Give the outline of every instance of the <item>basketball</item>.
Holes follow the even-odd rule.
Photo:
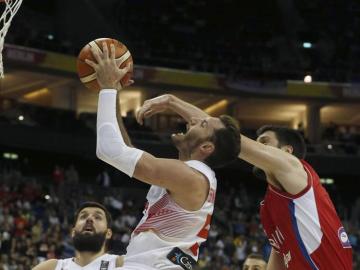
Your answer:
[[[106,42],[110,53],[110,45],[114,43],[115,49],[115,56],[120,68],[123,68],[129,63],[133,64],[133,60],[130,52],[125,45],[117,40],[109,38],[100,38],[90,42],[85,46],[83,47],[78,56],[77,61],[77,69],[78,75],[81,81],[88,89],[96,91],[100,91],[100,87],[97,81],[96,76],[95,70],[84,61],[87,59],[97,62],[96,61],[91,52],[91,48],[94,47],[101,51],[103,47],[103,43]],[[133,72],[133,68],[122,78],[121,83],[122,88],[130,80]]]

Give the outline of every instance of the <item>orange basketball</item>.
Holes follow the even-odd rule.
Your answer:
[[[100,87],[97,81],[95,72],[92,67],[85,63],[85,58],[96,62],[93,56],[90,48],[95,46],[98,50],[102,51],[103,46],[103,42],[106,42],[110,53],[110,44],[115,44],[115,57],[119,63],[119,67],[124,68],[129,62],[133,68],[133,60],[130,52],[125,45],[118,41],[114,39],[108,38],[99,38],[88,43],[80,52],[77,59],[77,71],[80,79],[82,83],[84,83],[86,87],[92,90],[99,91]],[[132,69],[120,80],[122,88],[129,81],[132,75],[133,71]]]

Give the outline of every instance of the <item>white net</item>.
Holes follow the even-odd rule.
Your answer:
[[[12,20],[15,15],[20,7],[23,0],[3,0],[4,3],[0,3],[1,5],[5,5],[5,8],[1,16],[0,21],[0,28],[1,26],[0,35],[0,78],[4,78],[4,73],[3,64],[2,53],[4,46],[4,40],[10,26]]]

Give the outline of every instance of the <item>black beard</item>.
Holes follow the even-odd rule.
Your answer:
[[[101,233],[87,234],[89,233],[82,234],[84,233],[75,232],[75,234],[73,238],[73,242],[75,249],[76,250],[80,252],[92,252],[96,253],[100,251],[102,248],[106,240],[106,232]]]
[[[265,172],[261,169],[255,166],[253,166],[253,170],[252,168],[253,173],[258,179],[266,181],[266,176]]]
[[[172,140],[175,146],[179,152],[179,159],[182,160],[189,160],[192,152],[203,142],[205,141],[204,139],[200,139],[200,138],[193,139],[193,134],[187,135],[189,134],[185,134],[181,141],[174,138],[172,138]]]

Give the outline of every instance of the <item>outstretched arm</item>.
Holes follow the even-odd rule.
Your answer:
[[[292,194],[296,194],[304,189],[307,184],[307,176],[300,161],[296,157],[277,148],[263,144],[241,135],[241,151],[238,157],[263,170],[272,177],[275,178],[286,191]],[[144,119],[150,117],[155,114],[162,112],[169,109],[175,112],[187,121],[190,121],[191,117],[197,117],[201,118],[209,116],[205,112],[195,106],[180,99],[171,94],[167,94],[146,101],[137,114],[137,120],[141,125]]]
[[[285,190],[287,192],[294,195],[302,191],[307,185],[307,175],[303,168],[302,163],[293,155],[278,148],[257,142],[241,134],[241,151],[238,157],[261,169],[271,178],[276,179]]]
[[[146,100],[141,108],[137,113],[137,121],[141,124],[143,124],[143,120],[150,117],[155,114],[157,114],[166,110],[170,110],[176,113],[182,117],[186,122],[190,122],[191,117],[200,118],[205,118],[209,116],[208,114],[199,108],[173,95],[169,94],[165,94],[149,100]]]
[[[115,89],[119,91],[122,87],[118,78],[121,78],[130,70],[131,66],[129,65],[122,69],[118,68],[118,63],[116,63],[115,54],[115,48],[113,44],[110,45],[110,55],[106,42],[103,45],[103,51],[101,54],[96,48],[91,48],[92,54],[96,60],[97,64],[91,60],[85,59],[85,62],[92,67],[96,72],[99,84],[102,89]],[[127,146],[132,146],[132,144],[125,127],[122,119],[121,114],[120,101],[117,96],[116,105],[116,119],[122,135],[123,139]],[[134,80],[129,80],[125,86],[128,86],[134,83]]]
[[[176,202],[188,210],[196,210],[200,208],[206,199],[208,192],[208,188],[209,184],[204,175],[192,169],[183,162],[178,160],[157,158],[137,148],[129,147],[126,143],[120,130],[116,115],[116,107],[118,83],[127,72],[128,68],[120,69],[115,62],[114,46],[111,46],[111,56],[109,57],[106,44],[104,44],[102,53],[93,50],[92,52],[97,62],[87,61],[95,70],[99,84],[104,89],[100,91],[98,104],[97,123],[97,157],[132,177],[133,176],[143,182],[163,187],[169,190]],[[192,189],[195,192],[187,192]]]
[[[272,249],[271,252],[267,266],[266,270],[285,270],[284,264],[282,260],[282,259],[279,254],[274,251],[274,249]]]
[[[120,101],[119,97],[117,97],[116,114],[117,121],[120,129],[120,131],[123,137],[124,141],[127,146],[134,147],[128,134],[121,115],[121,108]]]
[[[99,98],[97,120],[97,157],[128,175],[146,183],[164,187],[174,194],[175,197],[179,198],[179,202],[185,209],[192,210],[197,210],[202,204],[206,198],[208,182],[202,174],[196,172],[184,163],[178,160],[157,158],[139,149],[130,147],[126,145],[123,138],[117,123],[115,110],[116,102],[116,90],[112,89],[104,89],[100,91]],[[189,189],[194,190],[193,194],[188,192]],[[195,205],[195,209],[191,208]]]

